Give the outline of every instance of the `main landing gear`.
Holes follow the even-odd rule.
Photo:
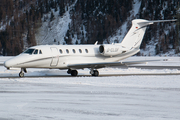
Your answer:
[[[97,70],[93,70],[93,68],[90,72],[91,75],[94,76],[98,76],[99,75],[99,71]]]
[[[24,77],[24,72],[27,73],[27,72],[26,68],[21,68],[21,70],[19,74],[19,77]]]
[[[72,75],[70,76],[77,76],[78,75],[78,71],[76,70],[74,70],[68,69],[67,73],[70,74]],[[98,70],[96,70],[92,69],[90,72],[91,75],[94,76],[98,76],[99,74]]]
[[[70,76],[77,76],[78,75],[78,71],[76,70],[74,70],[68,69],[67,73],[70,74],[72,75]]]

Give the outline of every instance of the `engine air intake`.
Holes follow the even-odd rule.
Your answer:
[[[102,44],[104,45],[100,45],[99,48],[99,53],[104,56],[114,56],[118,55],[122,53],[122,46],[120,45],[116,45]]]
[[[99,52],[102,53],[104,52],[104,46],[102,44],[99,48]]]

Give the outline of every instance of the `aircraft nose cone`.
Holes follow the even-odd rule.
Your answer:
[[[4,62],[4,66],[8,69],[13,66],[12,61],[13,60],[8,60]]]
[[[10,68],[10,64],[7,60],[6,62],[5,60],[4,65],[6,68]]]

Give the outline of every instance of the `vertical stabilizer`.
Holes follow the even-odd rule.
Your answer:
[[[130,29],[121,43],[122,46],[128,49],[136,48],[140,49],[139,48],[142,42],[147,26],[152,24],[156,22],[162,22],[177,21],[175,20],[164,20],[150,21],[142,19],[136,19],[132,21],[132,25]]]

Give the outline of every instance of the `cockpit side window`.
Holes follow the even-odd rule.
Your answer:
[[[29,49],[24,52],[24,53],[31,54],[33,53],[35,49]]]
[[[38,50],[36,49],[34,52],[34,54],[38,54]]]
[[[39,50],[39,54],[42,54],[42,52],[43,51]]]

